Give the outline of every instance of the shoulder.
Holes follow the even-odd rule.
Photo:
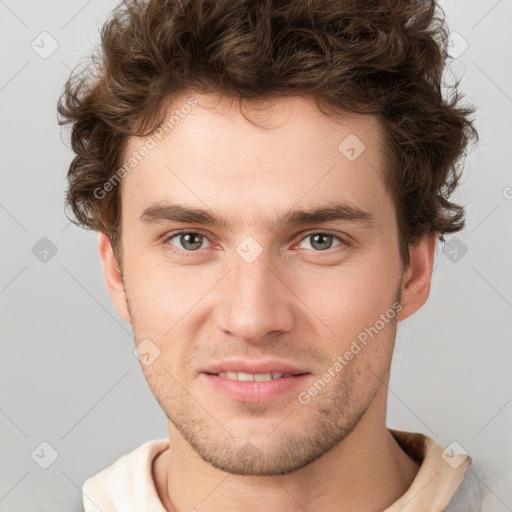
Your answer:
[[[512,488],[510,476],[510,471],[505,472],[491,469],[487,465],[473,460],[467,471],[463,481],[452,498],[445,512],[467,512],[469,509],[473,512],[496,512],[506,510],[502,508],[512,502]]]
[[[158,496],[153,481],[151,468],[154,458],[169,446],[169,439],[160,439],[146,442],[131,452],[120,457],[112,464],[85,481],[82,487],[83,500],[85,512],[96,511],[98,508],[105,511],[112,510],[135,510],[134,506],[145,506],[159,504]]]
[[[465,512],[469,510],[476,511],[480,511],[483,499],[483,495],[484,489],[482,488],[478,478],[474,472],[472,467],[470,466],[465,475],[465,477],[452,498],[445,512]]]

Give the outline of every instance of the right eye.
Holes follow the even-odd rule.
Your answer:
[[[187,257],[190,253],[197,252],[202,248],[203,242],[208,240],[205,236],[197,232],[189,231],[185,232],[181,231],[172,234],[165,239],[164,242],[170,245],[173,253],[181,254]],[[177,239],[178,249],[174,242],[170,242],[174,239]]]

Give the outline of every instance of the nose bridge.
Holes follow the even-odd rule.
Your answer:
[[[226,299],[222,302],[221,321],[221,329],[247,341],[256,342],[264,338],[266,334],[273,331],[282,332],[290,330],[293,324],[293,313],[290,301],[291,295],[278,277],[278,267],[273,262],[268,250],[262,252],[253,261],[249,258],[245,259],[244,255],[235,254],[233,258],[233,268],[226,281],[224,295]]]

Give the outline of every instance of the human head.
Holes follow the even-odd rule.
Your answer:
[[[384,422],[386,388],[398,315],[406,317],[422,305],[428,296],[433,247],[429,236],[461,228],[462,208],[449,202],[448,193],[457,183],[456,163],[473,131],[466,110],[440,97],[445,35],[432,3],[398,3],[322,2],[274,2],[244,2],[128,2],[115,12],[103,30],[103,52],[95,72],[70,79],[59,107],[63,121],[73,124],[72,143],[77,155],[70,168],[68,200],[79,222],[109,235],[114,251],[112,255],[103,237],[99,243],[109,291],[120,314],[133,325],[137,346],[149,340],[161,353],[144,371],[150,387],[172,424],[206,461],[232,473],[283,474],[303,467],[329,451],[361,422]],[[290,403],[228,403],[209,393],[204,383],[205,365],[236,355],[251,358],[274,357],[299,363],[311,376],[321,376],[360,334],[373,327],[376,336],[336,376],[332,385],[304,409],[295,401],[294,422],[281,422],[279,405],[289,407]],[[284,246],[285,236],[297,235],[262,223],[292,210],[299,201],[316,205],[328,196],[361,202],[373,220],[351,228],[356,247],[319,260],[289,256]],[[232,228],[214,229],[223,251],[205,256],[172,256],[163,247],[168,236],[154,219],[168,215],[157,206],[168,198],[204,204],[225,215]],[[183,120],[148,152],[118,184],[110,181],[133,151],[155,134],[173,111]],[[263,253],[250,264],[233,253],[246,230],[263,246]],[[367,148],[353,163],[341,155],[337,145],[354,133]],[[223,413],[224,430],[200,406],[199,398]],[[244,448],[249,440],[256,449],[249,465]],[[339,160],[335,173],[329,173],[329,162]],[[404,307],[397,304],[405,287]],[[118,262],[125,279],[115,272]],[[269,439],[266,432],[281,428]]]

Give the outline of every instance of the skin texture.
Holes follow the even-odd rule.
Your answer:
[[[384,510],[407,490],[419,468],[400,448],[386,428],[387,387],[397,324],[390,320],[307,405],[299,402],[297,395],[315,383],[351,345],[356,336],[374,323],[401,297],[400,321],[415,312],[427,300],[437,236],[426,236],[410,249],[411,263],[405,270],[400,262],[394,205],[383,183],[384,164],[380,126],[374,117],[348,113],[336,121],[320,112],[310,97],[286,97],[257,110],[248,107],[245,114],[261,126],[256,126],[243,117],[237,101],[215,95],[186,91],[169,104],[169,115],[192,96],[199,102],[122,180],[122,277],[107,237],[100,233],[99,247],[109,293],[120,315],[132,324],[137,345],[148,338],[161,352],[151,365],[141,365],[150,387],[168,419],[170,449],[157,458],[152,472],[165,509],[184,511],[191,507],[210,512],[239,508],[252,511],[309,510],[335,511]],[[235,357],[256,360],[279,358],[310,373],[304,386],[269,402],[255,403],[232,400],[210,387],[201,372],[209,364]],[[331,221],[303,226],[276,226],[275,218],[291,210],[324,206],[336,201],[358,207],[373,216],[373,222]],[[231,228],[165,221],[146,223],[140,217],[148,207],[170,203],[206,209],[227,219]],[[338,149],[339,144],[352,133],[365,143],[365,151],[354,161],[349,161]],[[249,264],[235,250],[250,235],[263,251]],[[198,234],[188,246],[180,236],[170,237],[183,229]],[[350,245],[328,237],[315,243],[310,236],[321,233],[339,236]],[[136,151],[146,139],[132,138],[126,155]],[[196,241],[200,250],[189,249]]]

